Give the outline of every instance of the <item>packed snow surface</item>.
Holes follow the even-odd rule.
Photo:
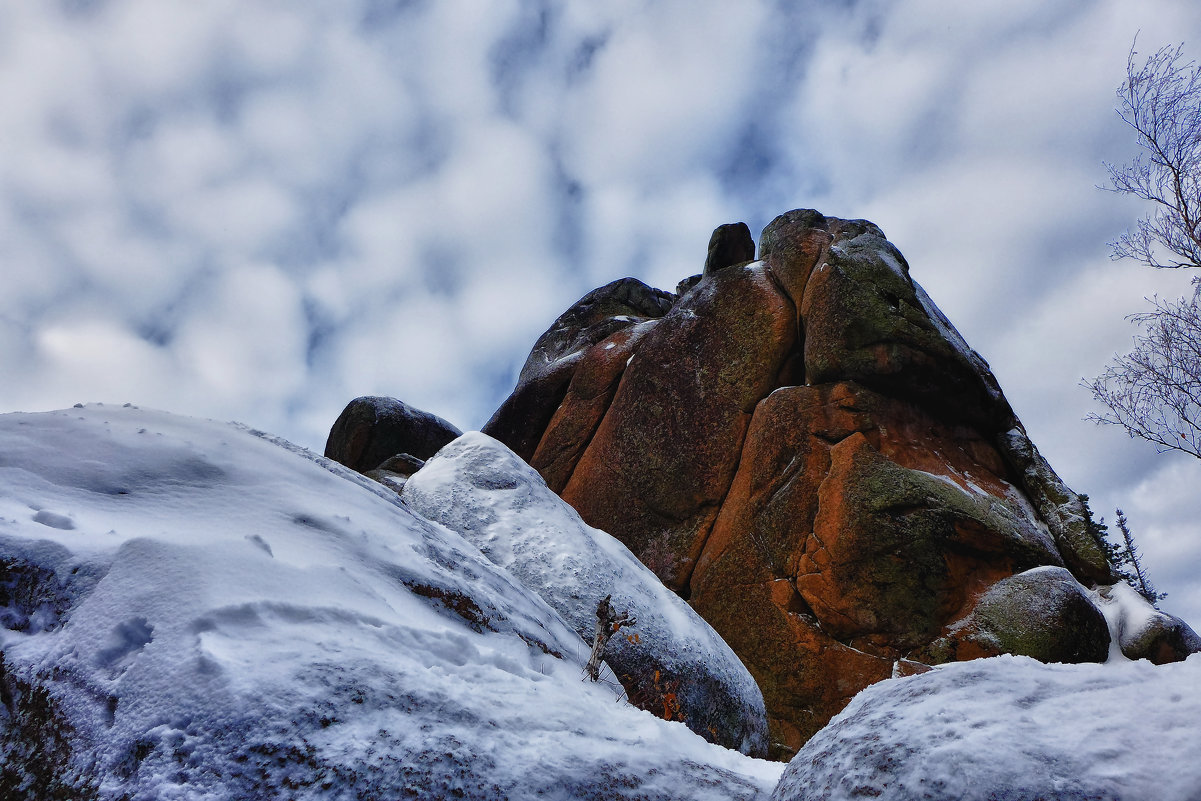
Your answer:
[[[619,702],[609,684],[581,681],[588,648],[552,608],[458,535],[407,510],[395,493],[305,451],[237,426],[129,408],[91,406],[56,413],[0,415],[0,797],[178,799],[578,798],[715,799],[764,797],[782,768],[707,743],[685,728]]]
[[[881,801],[963,801],[1055,799],[1059,801],[1197,801],[1201,796],[1201,694],[1201,654],[1186,661],[1157,667],[1148,662],[1114,659],[1104,664],[1046,665],[1025,657],[1006,656],[947,665],[921,675],[882,682],[859,693],[850,705],[804,746],[790,764],[772,798],[776,801],[834,801],[869,798]]]

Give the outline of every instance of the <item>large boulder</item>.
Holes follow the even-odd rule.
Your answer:
[[[582,638],[591,641],[597,621],[598,601],[609,596],[613,607],[637,620],[610,640],[604,657],[634,704],[668,720],[679,720],[706,739],[753,756],[767,755],[767,722],[760,688],[730,648],[697,613],[667,588],[616,539],[583,523],[578,514],[551,491],[538,473],[502,444],[482,433],[468,433],[444,448],[407,482],[401,496],[411,510],[456,532],[480,548],[493,563],[509,572],[556,610]]]
[[[1146,659],[1157,665],[1179,661],[1194,653],[1201,652],[1201,638],[1186,622],[1175,616],[1160,611],[1125,582],[1099,588],[1098,599],[1114,634],[1122,655],[1129,659]]]
[[[1054,659],[1104,659],[1110,642],[1094,589],[1117,581],[1080,498],[1061,481],[1027,436],[989,369],[910,275],[908,263],[875,224],[798,210],[779,216],[761,234],[758,262],[739,264],[748,249],[737,225],[715,231],[706,268],[662,316],[645,315],[599,340],[591,322],[577,335],[555,328],[555,341],[575,343],[541,373],[557,382],[528,403],[531,378],[522,381],[487,429],[529,461],[587,522],[614,535],[708,620],[752,671],[765,696],[776,757],[791,754],[864,687],[887,676],[919,671],[937,662],[1009,651]],[[1055,568],[1066,606],[1000,606],[998,583],[1037,568]],[[1089,620],[1064,649],[1030,645],[1018,630],[1032,625],[1052,631]],[[1167,624],[1153,652],[1166,658],[1197,649],[1186,633]]]
[[[702,275],[707,276],[727,267],[747,263],[755,259],[755,245],[748,226],[743,222],[720,225],[711,235],[707,256]]]
[[[561,492],[589,523],[609,532],[608,525],[670,588],[683,592],[737,465],[743,437],[756,403],[776,385],[777,377],[793,347],[796,335],[792,305],[777,292],[763,265],[725,268],[702,282],[640,339],[604,416]]]
[[[644,319],[657,319],[669,311],[675,299],[672,294],[651,287],[633,278],[622,278],[588,293],[564,312],[536,342],[519,375],[519,382],[527,381],[543,371],[550,365],[570,355],[607,338],[610,334]]]
[[[966,652],[955,656],[976,656],[1006,653],[1027,656],[1046,662],[1072,663],[1105,661],[1109,655],[1110,635],[1105,615],[1075,578],[1064,568],[1049,566],[1036,568],[1001,580],[988,589],[969,616],[955,626],[955,637],[947,638],[946,644]],[[931,653],[943,645],[943,641],[937,641],[930,646]],[[947,655],[938,655],[929,661],[948,661]]]
[[[365,473],[374,470],[386,461],[400,454],[422,461],[434,455],[441,447],[461,434],[457,428],[441,418],[410,406],[395,398],[364,396],[351,401],[333,424],[326,444],[324,455],[356,471]]]

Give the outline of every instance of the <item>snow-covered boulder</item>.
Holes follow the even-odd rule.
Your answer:
[[[1060,801],[1194,801],[1201,796],[1201,762],[1196,758],[1201,710],[1201,656],[1162,666],[1116,659],[1104,664],[1047,665],[1026,657],[1006,656],[944,665],[922,675],[886,681],[867,688],[803,747],[790,763],[772,797],[773,801],[838,801],[867,798],[883,801],[1034,801],[1039,798]]]
[[[627,798],[631,799],[762,798],[774,784],[781,768],[705,742],[687,729],[618,702],[609,686],[580,680],[587,647],[555,611],[461,537],[406,510],[395,493],[329,461],[240,427],[127,408],[93,406],[61,412],[0,417],[0,799],[126,799]]]
[[[539,474],[502,443],[482,433],[467,433],[446,446],[408,480],[401,497],[414,511],[459,533],[479,547],[486,556],[537,593],[568,622],[581,637],[590,641],[595,627],[597,603],[608,595],[615,610],[629,612],[638,622],[611,639],[605,657],[635,703],[666,718],[683,720],[690,728],[711,741],[755,755],[767,754],[767,724],[762,693],[745,667],[712,628],[615,538],[584,523],[576,511],[550,490]]]
[[[1189,625],[1179,618],[1158,610],[1128,584],[1118,583],[1110,586],[1100,586],[1094,594],[1094,601],[1105,615],[1113,638],[1120,648],[1121,654],[1130,659],[1146,659],[1158,665],[1185,659],[1191,654],[1201,652],[1201,638]]]

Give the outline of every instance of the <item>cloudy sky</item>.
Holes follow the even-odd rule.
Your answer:
[[[124,402],[249,423],[318,450],[343,404],[362,394],[393,395],[471,429],[482,424],[509,390],[534,338],[568,305],[594,286],[629,274],[666,289],[701,268],[711,229],[741,219],[757,232],[779,212],[799,207],[876,221],[909,259],[913,274],[992,367],[1036,442],[1065,479],[1110,520],[1117,505],[1126,511],[1169,608],[1201,627],[1201,460],[1167,454],[1081,420],[1094,407],[1079,383],[1129,347],[1134,330],[1123,316],[1146,308],[1144,295],[1184,295],[1191,275],[1110,262],[1106,245],[1146,210],[1135,201],[1098,190],[1105,163],[1128,160],[1136,146],[1112,108],[1136,31],[1141,51],[1179,42],[1201,58],[1201,5],[1192,0],[848,0],[844,2],[613,0],[599,2],[352,0],[297,4],[280,0],[10,0],[0,13],[0,411],[58,409],[82,401]]]

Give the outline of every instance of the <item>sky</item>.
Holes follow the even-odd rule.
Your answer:
[[[629,275],[668,290],[703,266],[709,233],[719,224],[744,220],[754,232],[793,207],[876,222],[905,255],[915,278],[990,365],[1031,436],[1063,478],[1109,520],[1122,507],[1169,610],[1201,626],[1201,459],[1167,453],[1082,419],[1097,407],[1080,383],[1130,347],[1136,330],[1124,317],[1149,308],[1146,297],[1185,295],[1192,275],[1109,260],[1107,244],[1148,210],[1136,200],[1103,191],[1105,167],[1134,157],[1136,142],[1113,111],[1135,34],[1140,53],[1183,42],[1188,56],[1201,59],[1201,6],[1191,0],[919,0],[819,2],[685,0],[578,2],[350,0],[296,4],[280,0],[10,0],[0,13],[0,411],[39,411],[85,402],[134,403],[202,417],[239,420],[320,452],[332,421],[353,396],[395,396],[468,429],[479,428],[508,393],[535,338],[570,304],[595,286]]]

